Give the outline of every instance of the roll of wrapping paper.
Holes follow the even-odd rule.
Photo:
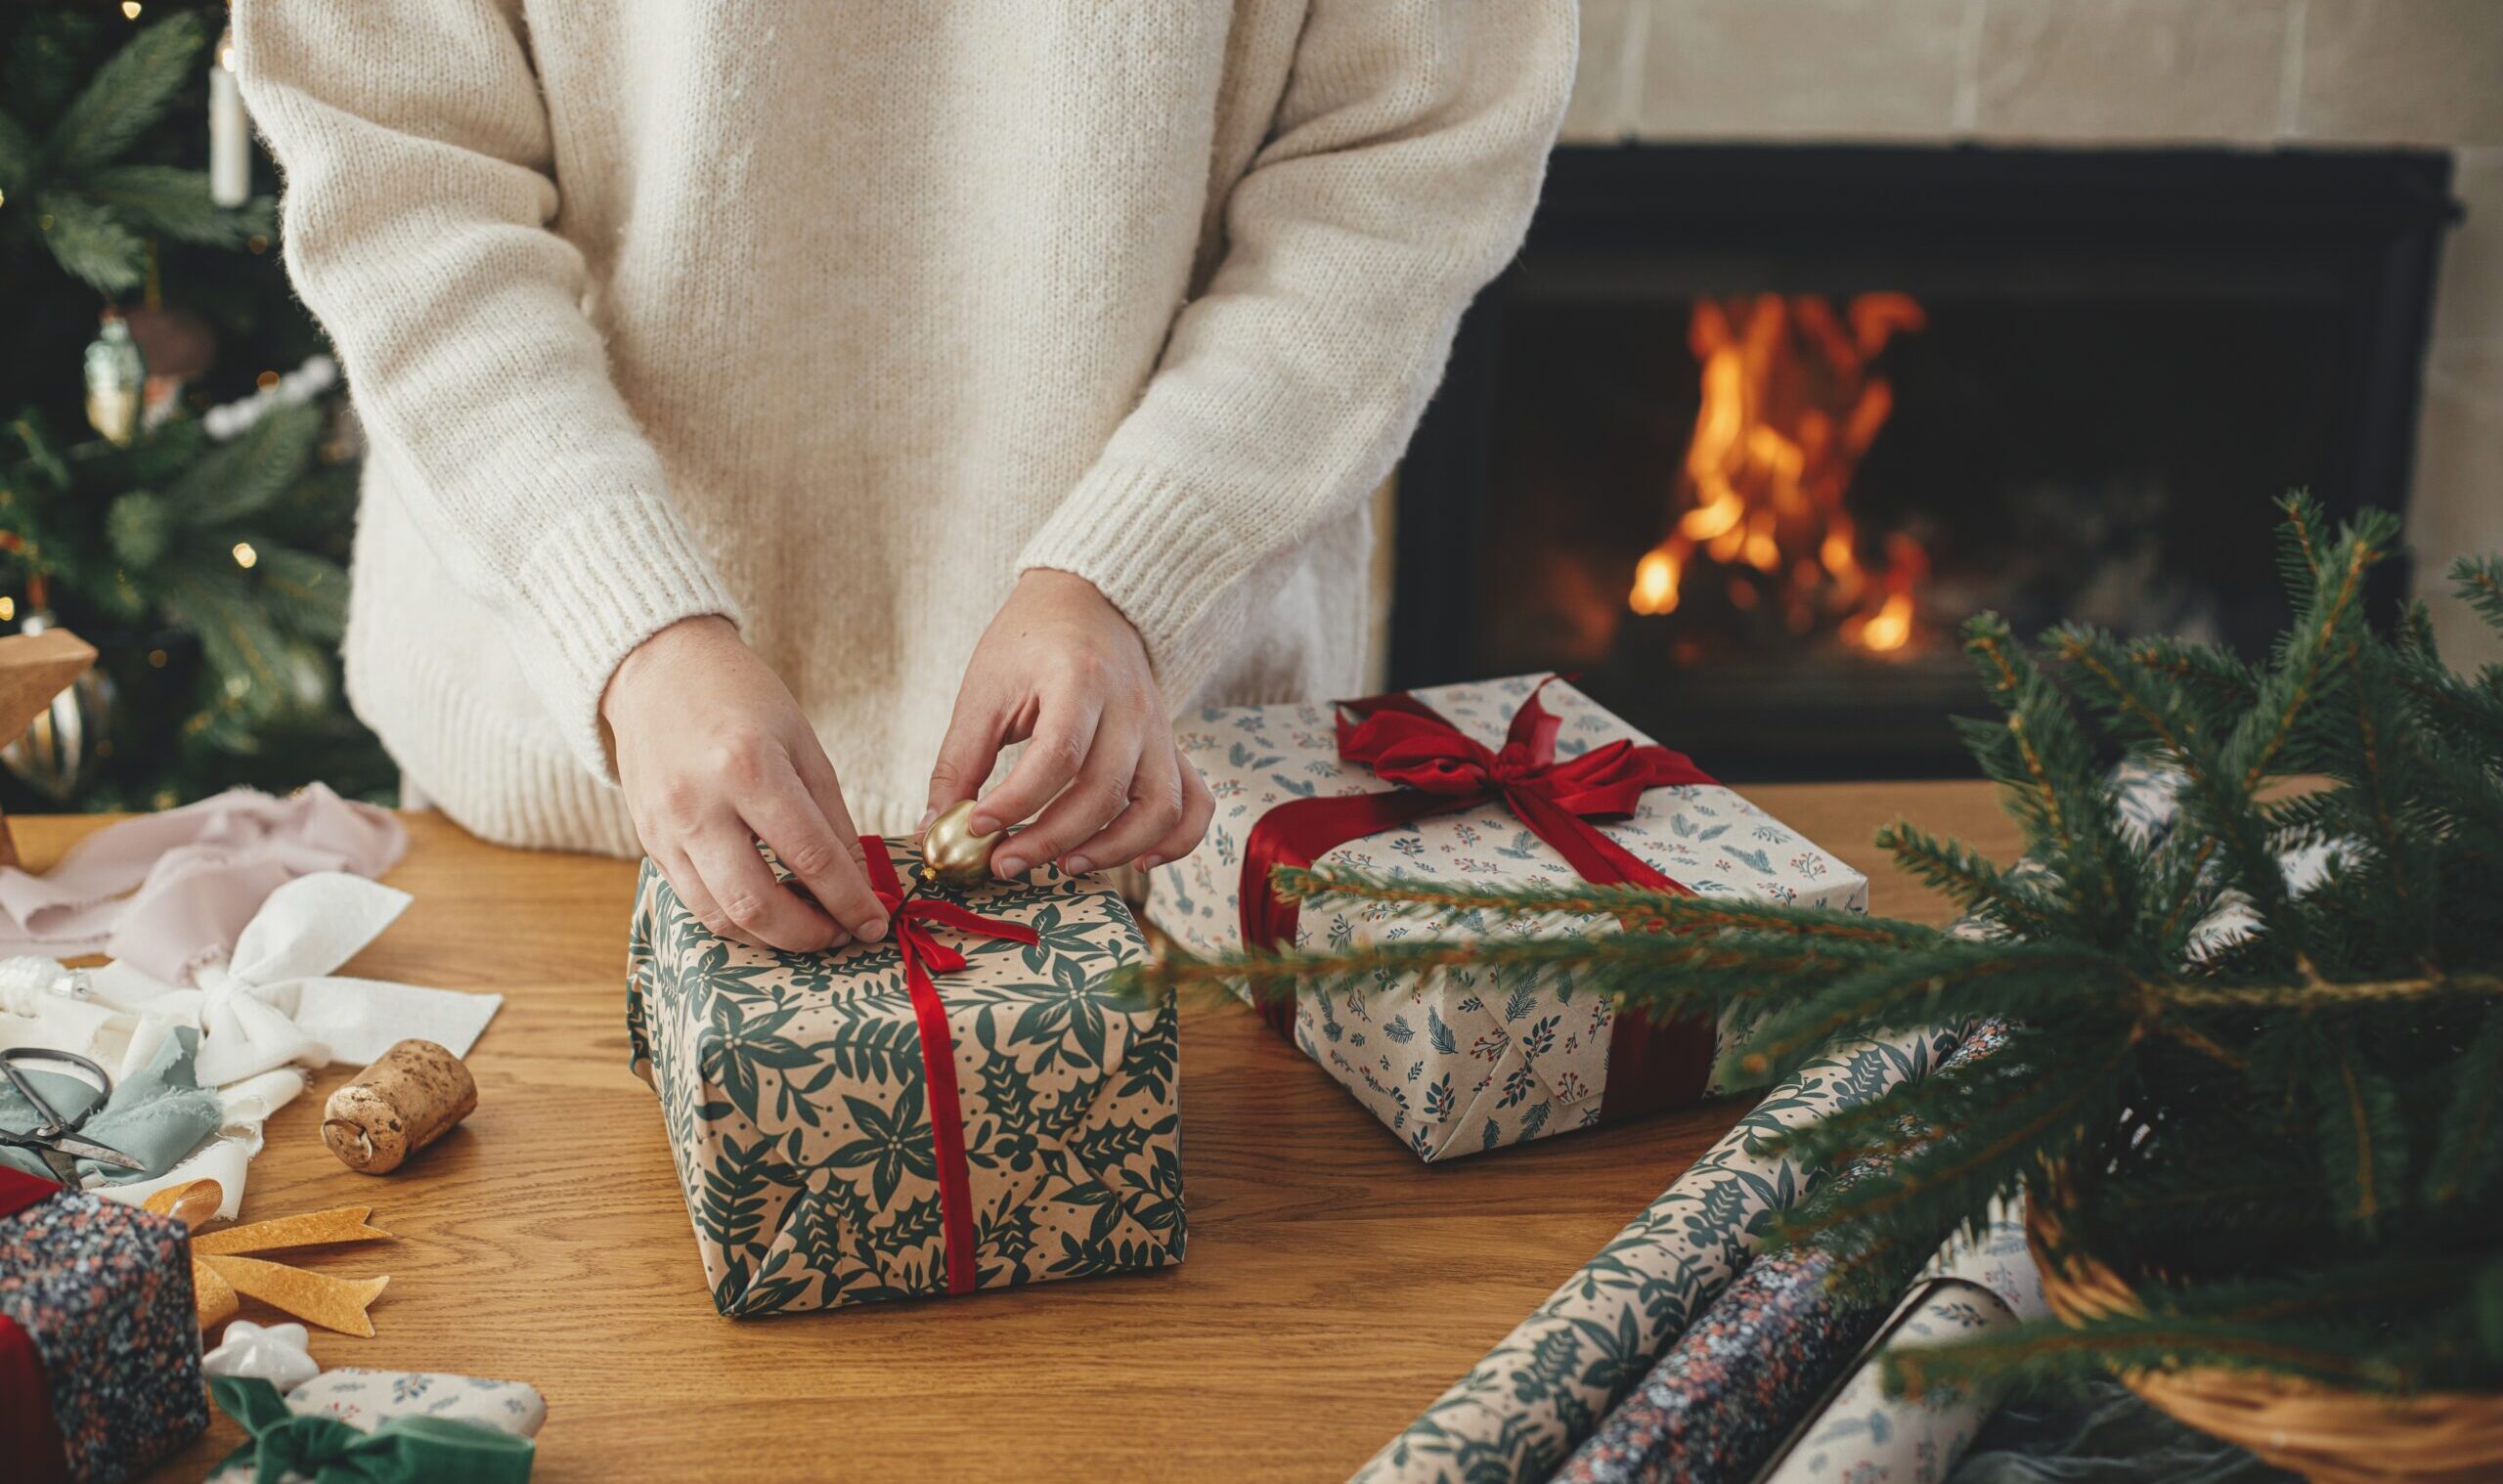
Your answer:
[[[1887,1312],[1887,1302],[1855,1301],[1829,1288],[1835,1259],[1822,1249],[1808,1247],[1755,1259],[1668,1349],[1654,1369],[1553,1477],[1559,1484],[1722,1484],[1744,1479],[1857,1351]]]
[[[1641,1385],[1606,1417],[1554,1476],[1559,1484],[1734,1484],[1748,1477],[1843,1375],[1894,1305],[1892,1297],[1857,1298],[1831,1289],[1838,1259],[1830,1249],[1813,1244],[1752,1261],[1663,1352]],[[1937,1065],[1942,1072],[1990,1054],[2005,1041],[1997,1023],[1985,1023]],[[1835,1177],[1837,1185],[1885,1176],[1894,1157],[1864,1157]],[[1896,1277],[1910,1276],[1909,1262]]]
[[[1830,1402],[1797,1431],[1792,1442],[1758,1476],[1759,1484],[1814,1484],[1847,1478],[1858,1484],[1940,1484],[1997,1406],[2003,1387],[1933,1384],[1917,1399],[1888,1394],[1884,1376],[1886,1355],[1899,1350],[1940,1346],[2047,1314],[2039,1278],[2024,1241],[2021,1203],[1998,1206],[1978,1243],[1957,1238],[1937,1255]]]
[[[1812,1060],[1766,1097],[1673,1185],[1407,1428],[1356,1471],[1358,1484],[1426,1484],[1429,1481],[1541,1480],[1588,1435],[1618,1398],[1640,1381],[1660,1350],[1721,1291],[1768,1234],[1771,1214],[1806,1194],[1820,1174],[1790,1157],[1750,1154],[1749,1143],[1871,1100],[1910,1079],[1925,1076],[1962,1040],[1959,1028],[1938,1028],[1837,1047]]]

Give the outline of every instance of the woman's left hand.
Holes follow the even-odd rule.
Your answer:
[[[1135,861],[1143,868],[1178,858],[1197,847],[1214,810],[1208,785],[1179,751],[1143,642],[1129,622],[1085,579],[1053,569],[1024,572],[974,650],[929,787],[932,815],[969,796],[988,778],[1003,746],[1022,740],[1030,744],[1007,776],[979,802],[970,826],[977,835],[1033,819],[996,849],[993,871],[1003,879],[1021,876],[1034,863],[1053,859],[1075,874]]]

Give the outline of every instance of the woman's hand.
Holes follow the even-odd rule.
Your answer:
[[[691,912],[713,932],[765,947],[807,952],[885,935],[887,915],[868,886],[861,848],[831,763],[785,685],[748,647],[725,618],[685,619],[654,634],[627,656],[610,679],[600,704],[632,819],[646,852]],[[778,883],[754,847],[761,839],[824,909]]]
[[[1144,868],[1186,855],[1198,844],[1214,810],[1206,782],[1178,751],[1144,645],[1132,626],[1090,583],[1070,573],[1035,568],[1025,572],[975,648],[930,785],[929,802],[934,813],[969,796],[988,777],[1003,745],[1022,740],[1030,744],[1005,780],[980,801],[970,826],[982,834],[1033,817],[1033,823],[997,847],[993,870],[1003,879],[1021,876],[1035,862],[1057,858],[1065,870],[1079,874],[1136,860]]]

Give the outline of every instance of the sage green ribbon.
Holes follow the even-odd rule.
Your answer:
[[[211,1395],[253,1438],[220,1466],[250,1465],[254,1484],[278,1484],[292,1473],[322,1484],[527,1484],[535,1452],[534,1441],[463,1419],[419,1416],[391,1419],[369,1432],[329,1416],[293,1414],[274,1385],[260,1378],[220,1376],[210,1379]]]

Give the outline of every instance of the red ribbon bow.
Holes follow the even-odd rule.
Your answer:
[[[962,1111],[947,1018],[932,975],[964,970],[966,955],[936,938],[932,928],[939,925],[1030,945],[1039,940],[1032,928],[980,915],[959,904],[935,897],[907,897],[880,837],[861,836],[871,889],[890,916],[892,939],[899,952],[917,1024],[927,1086],[941,1197],[947,1288],[951,1294],[969,1293],[975,1286],[974,1227]]]
[[[1292,800],[1267,810],[1246,837],[1239,899],[1244,941],[1261,949],[1293,944],[1299,909],[1274,891],[1273,872],[1282,867],[1303,868],[1337,846],[1424,818],[1498,801],[1592,884],[1634,884],[1682,894],[1689,891],[1603,835],[1591,819],[1631,815],[1648,788],[1715,782],[1682,753],[1622,738],[1569,760],[1555,756],[1560,721],[1539,700],[1552,676],[1517,709],[1501,749],[1487,749],[1411,694],[1395,693],[1340,703],[1337,725],[1340,761],[1366,766],[1393,789],[1382,793]],[[1682,1021],[1654,1026],[1641,1009],[1627,1008],[1614,1017],[1602,1116],[1613,1119],[1693,1098],[1708,1081],[1716,1032],[1708,1021]],[[1274,1028],[1291,1034],[1295,1005],[1273,1000],[1261,1008]]]

